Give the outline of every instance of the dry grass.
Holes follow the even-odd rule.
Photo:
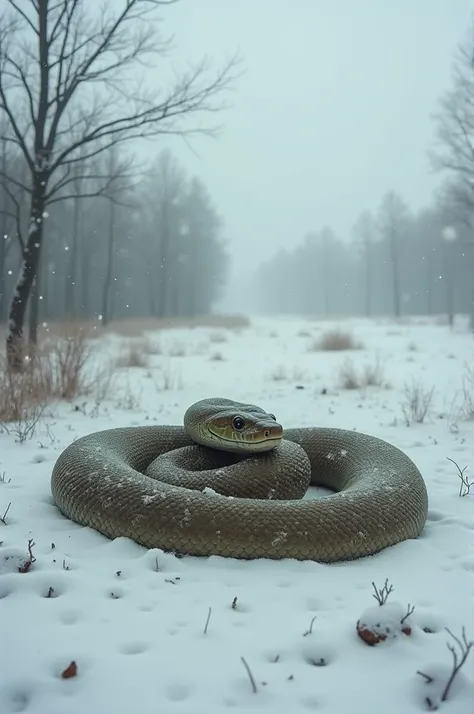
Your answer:
[[[344,389],[349,390],[353,390],[366,387],[377,386],[382,386],[384,382],[384,369],[379,356],[377,356],[372,364],[365,364],[359,372],[352,359],[346,358],[340,367],[339,372],[339,385]]]
[[[150,342],[143,338],[141,339],[130,339],[126,344],[122,346],[120,353],[116,361],[116,365],[121,368],[143,368],[148,367],[149,363],[150,349]]]
[[[225,361],[225,359],[221,351],[214,351],[210,356],[210,360],[213,361]]]
[[[346,359],[339,368],[339,383],[342,388],[346,390],[353,390],[358,389],[362,386],[360,377],[352,359]]]
[[[337,328],[324,332],[323,334],[312,342],[309,348],[310,351],[341,351],[361,349],[363,345],[360,341],[356,340],[350,332]]]
[[[384,382],[384,374],[385,370],[380,358],[377,354],[374,361],[372,364],[365,364],[363,368],[362,376],[363,386],[382,386]]]
[[[168,353],[170,357],[184,357],[186,354],[186,348],[183,342],[175,342],[169,349]]]
[[[219,331],[214,331],[216,332],[212,332],[209,336],[209,341],[212,343],[217,344],[224,343],[228,341],[228,338],[225,332]]]
[[[300,368],[295,366],[291,369],[285,365],[281,364],[277,366],[270,372],[269,377],[273,382],[284,382],[288,381],[302,383],[306,383],[308,380],[308,376],[306,372]]]
[[[105,398],[111,386],[113,371],[110,365],[93,370],[91,365],[93,349],[93,345],[86,330],[76,325],[65,328],[62,336],[54,337],[50,336],[29,355],[24,351],[22,355],[22,372],[11,371],[4,355],[0,355],[0,424],[5,429],[15,432],[21,442],[33,435],[38,421],[48,403],[59,399],[70,400],[80,395],[93,395],[99,401]],[[17,426],[13,427],[6,426],[13,423]]]
[[[463,387],[462,389],[463,395],[462,415],[469,420],[474,419],[474,366],[465,365],[465,375],[463,381]]]
[[[88,329],[92,336],[100,337],[105,334],[113,334],[125,337],[140,337],[149,332],[174,329],[205,327],[220,329],[238,330],[250,326],[250,320],[246,315],[211,315],[192,318],[174,318],[164,319],[149,317],[136,317],[111,321],[105,328],[99,320],[93,320],[77,321],[76,324]],[[62,334],[65,327],[63,323],[51,323],[40,329],[40,337],[47,335],[56,336]]]
[[[430,413],[434,392],[434,387],[428,388],[424,386],[421,382],[413,379],[411,384],[405,384],[404,391],[405,398],[401,405],[402,410],[406,425],[409,426],[413,423],[423,423],[426,418]]]

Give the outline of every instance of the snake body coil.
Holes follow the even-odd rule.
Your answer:
[[[111,538],[127,537],[144,546],[201,556],[216,555],[238,558],[305,559],[328,562],[364,557],[421,533],[426,520],[428,504],[427,492],[421,473],[407,455],[389,443],[365,434],[334,428],[300,428],[283,430],[274,417],[257,407],[221,399],[210,399],[195,403],[186,413],[184,427],[160,425],[110,429],[85,436],[72,443],[61,453],[53,469],[51,485],[54,502],[66,516]],[[309,484],[324,485],[336,492],[322,499],[301,500]]]

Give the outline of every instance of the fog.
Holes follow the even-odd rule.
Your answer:
[[[408,0],[381,3],[373,0],[328,2],[295,1],[223,3],[209,0],[195,4],[192,13],[184,2],[172,11],[179,20],[179,35],[187,52],[198,54],[208,51],[216,55],[238,46],[242,51],[246,72],[232,98],[233,108],[224,116],[225,127],[219,142],[198,142],[198,157],[190,156],[186,148],[178,152],[187,166],[198,172],[209,187],[223,215],[233,264],[233,279],[223,305],[228,310],[264,308],[253,287],[252,268],[284,248],[292,251],[304,243],[306,235],[330,226],[340,241],[352,241],[355,221],[365,210],[377,211],[387,190],[398,192],[413,213],[432,206],[442,177],[433,171],[428,154],[436,141],[432,116],[451,81],[453,55],[468,33],[472,3],[461,0],[413,3]],[[337,269],[329,277],[332,282],[338,275]]]
[[[214,311],[369,315],[415,313],[469,313],[472,309],[473,242],[472,225],[474,160],[464,159],[474,135],[473,122],[464,147],[450,145],[446,124],[440,140],[440,102],[455,85],[454,64],[460,44],[469,45],[472,4],[466,0],[394,1],[241,1],[202,0],[160,4],[145,23],[137,14],[152,5],[135,0],[125,33],[110,54],[120,58],[117,75],[99,63],[93,72],[80,63],[97,47],[95,35],[123,5],[113,2],[106,17],[88,0],[79,4],[90,20],[75,18],[88,42],[71,71],[79,77],[73,98],[59,119],[53,144],[45,142],[55,124],[55,87],[67,88],[60,62],[50,62],[49,77],[40,76],[33,38],[38,16],[31,3],[24,17],[9,0],[2,0],[3,64],[1,69],[2,155],[0,277],[0,320],[21,325],[28,302],[31,329],[41,321],[81,317],[107,321],[127,316],[190,317]],[[144,26],[151,30],[153,16],[161,19],[155,30],[174,39],[165,52],[146,57],[146,64],[125,55]],[[42,80],[52,96],[41,135],[39,128]],[[210,64],[186,85],[181,78],[206,55]],[[49,9],[49,32],[61,10],[74,5],[64,0]],[[57,23],[56,54],[65,35],[67,12]],[[153,106],[153,119],[137,120],[138,107]],[[35,204],[35,186],[52,190]],[[216,86],[211,77],[224,66]],[[15,14],[19,25],[12,29],[8,23]],[[463,68],[472,83],[468,58]],[[238,62],[224,65],[237,52]],[[148,37],[156,49],[157,34]],[[205,135],[218,124],[218,134]]]

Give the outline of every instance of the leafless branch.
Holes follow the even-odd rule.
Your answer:
[[[400,620],[400,624],[403,624],[413,613],[415,609],[415,607],[408,604],[407,609],[407,611],[403,618]]]
[[[468,641],[466,635],[464,626],[462,629],[461,638],[456,637],[447,627],[446,630],[460,650],[459,655],[458,653],[453,645],[448,643],[447,646],[453,657],[453,669],[444,689],[441,697],[441,701],[446,701],[451,687],[455,678],[465,663],[471,650],[474,646],[474,641]]]
[[[22,233],[21,222],[21,205],[19,201],[15,195],[11,190],[7,182],[4,177],[0,180],[0,184],[9,197],[13,204],[15,208],[14,214],[10,214],[15,218],[17,238],[19,242],[22,253],[25,246]]]
[[[454,464],[457,470],[459,478],[460,478],[461,482],[459,493],[458,496],[462,497],[470,494],[470,488],[474,485],[474,481],[469,483],[468,477],[464,475],[467,468],[466,465],[462,470],[460,467],[452,458],[446,457],[448,460]]]
[[[373,596],[381,606],[386,602],[389,595],[393,590],[393,586],[388,584],[388,577],[385,582],[383,588],[378,589],[373,581],[372,584],[375,593],[371,596]]]
[[[32,29],[35,34],[39,34],[38,30],[32,22],[25,11],[21,8],[18,3],[13,0],[7,0],[8,4],[25,20],[28,26]]]

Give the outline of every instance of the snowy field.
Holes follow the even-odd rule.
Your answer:
[[[296,318],[256,319],[240,330],[201,328],[160,331],[147,335],[145,366],[117,367],[112,392],[100,403],[85,398],[49,407],[32,438],[20,444],[13,430],[0,432],[0,569],[0,714],[175,714],[217,714],[221,712],[319,712],[323,714],[415,714],[436,707],[447,714],[474,713],[474,651],[452,685],[447,701],[438,701],[452,671],[453,659],[448,643],[463,657],[451,634],[474,639],[473,496],[459,496],[462,484],[453,461],[474,481],[474,421],[463,418],[465,364],[474,364],[474,342],[461,319],[451,332],[447,326],[422,319],[404,322],[348,320],[337,323],[362,343],[357,350],[325,351],[311,349],[315,340],[335,323]],[[147,550],[123,538],[111,541],[62,517],[51,501],[50,476],[56,457],[73,439],[103,428],[154,423],[182,423],[183,412],[193,401],[214,395],[250,402],[273,412],[284,426],[332,426],[367,432],[392,442],[413,458],[426,480],[430,503],[426,529],[418,540],[402,543],[371,558],[332,565],[289,561],[238,561],[216,557],[200,559]],[[412,630],[370,647],[357,635],[356,625],[361,618],[391,624],[398,606],[415,608],[405,623]],[[121,353],[128,339],[113,334],[96,342],[102,360]],[[387,579],[393,590],[382,608],[374,599],[372,581],[381,589]],[[428,409],[420,424],[413,412],[415,398]],[[314,490],[307,497],[323,497],[329,494]],[[32,541],[32,562],[26,546]]]

